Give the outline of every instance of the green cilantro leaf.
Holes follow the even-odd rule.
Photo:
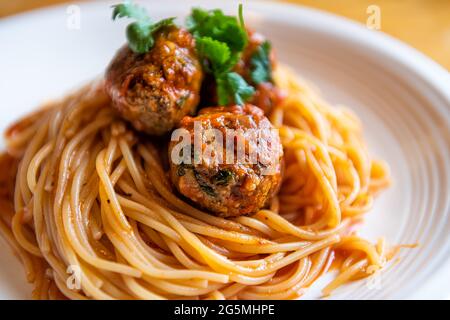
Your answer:
[[[232,97],[235,103],[239,105],[243,105],[245,101],[252,97],[256,90],[246,82],[240,75],[235,72],[229,72],[223,74],[216,77],[217,85],[217,93],[220,105],[228,105],[230,102],[230,97]]]
[[[151,25],[150,28],[152,32],[155,32],[166,26],[170,26],[174,25],[174,20],[177,18],[175,17],[168,17],[170,18],[166,18],[159,21],[158,22]]]
[[[191,32],[194,32],[203,21],[207,18],[209,14],[207,10],[204,10],[200,8],[193,8],[191,14],[187,17],[186,21],[186,25],[187,29]]]
[[[147,24],[151,24],[151,22],[147,12],[146,9],[135,4],[128,2],[130,1],[125,1],[124,3],[115,5],[112,6],[113,10],[112,19],[114,20],[117,18],[124,18],[122,17],[132,18],[140,22],[144,22],[145,21],[149,23]]]
[[[272,77],[272,70],[270,60],[270,55],[271,45],[269,41],[265,41],[257,48],[255,52],[252,56],[250,61],[252,70],[250,75],[252,80],[255,84],[259,84],[259,83],[271,81]]]
[[[196,44],[197,52],[200,56],[205,58],[209,60],[210,64],[213,66],[223,66],[230,58],[231,53],[229,47],[225,43],[215,40],[210,37],[201,37],[196,39]]]
[[[189,31],[197,37],[208,37],[225,43],[229,46],[231,51],[235,52],[239,52],[243,50],[247,44],[248,39],[246,30],[240,25],[236,17],[226,15],[219,9],[208,11],[198,8],[194,8],[187,20],[187,26]]]
[[[149,51],[154,46],[154,33],[166,26],[174,25],[174,17],[161,20],[154,24],[147,13],[146,9],[130,2],[126,1],[124,3],[112,6],[113,10],[112,19],[115,20],[118,18],[130,18],[136,20],[136,21],[128,25],[126,30],[126,34],[129,46],[131,50],[137,53],[144,53]]]
[[[126,34],[130,49],[137,53],[144,53],[148,51],[154,44],[154,40],[148,27],[143,27],[139,23],[135,22],[128,25],[126,30]]]
[[[194,8],[191,13],[186,22],[188,29],[194,36],[196,40],[196,48],[200,58],[207,61],[204,65],[205,72],[212,73],[216,80],[218,101],[220,105],[227,105],[233,103],[241,105],[254,94],[254,88],[249,85],[243,78],[232,70],[240,58],[242,52],[248,44],[248,36],[244,24],[243,18],[242,5],[239,5],[239,20],[232,16],[225,15],[222,11],[217,9],[209,11],[198,8]]]

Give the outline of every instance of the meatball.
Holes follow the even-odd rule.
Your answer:
[[[180,124],[180,129],[189,134],[188,143],[184,143],[185,148],[181,148],[180,141],[176,141],[173,136],[169,145],[170,173],[173,184],[180,193],[202,208],[222,217],[229,217],[252,214],[267,205],[271,198],[278,192],[282,180],[283,152],[278,133],[260,109],[250,104],[241,106],[203,108],[197,117],[184,117]],[[174,159],[178,158],[184,159],[182,163]]]
[[[200,90],[203,74],[201,66],[195,51],[195,42],[191,34],[186,30],[172,26],[163,28],[155,36],[155,44],[149,52],[142,54],[138,54],[131,51],[128,46],[122,47],[115,56],[107,69],[105,76],[105,88],[112,100],[113,105],[125,119],[129,120],[136,129],[154,135],[163,135],[175,127],[184,116],[194,114],[200,98]]]

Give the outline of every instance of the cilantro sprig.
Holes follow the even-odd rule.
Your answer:
[[[210,37],[218,41],[226,43],[232,52],[241,52],[246,47],[248,40],[247,33],[245,29],[234,16],[227,16],[219,9],[209,11],[198,8],[193,8],[191,14],[187,19],[186,24],[189,31],[196,37]]]
[[[251,72],[250,76],[252,80],[255,84],[260,84],[260,83],[272,81],[272,68],[270,60],[270,55],[271,45],[269,41],[265,41],[258,47],[252,56],[250,61],[251,67]]]
[[[243,105],[245,101],[249,100],[255,93],[255,89],[244,80],[244,78],[235,72],[228,72],[216,78],[217,84],[217,93],[219,100],[219,105],[229,105],[232,101],[239,105]]]
[[[243,19],[242,8],[242,4],[239,7],[239,21],[236,17],[226,15],[219,9],[209,11],[198,8],[194,8],[187,20],[187,24],[188,30],[195,36],[197,52],[201,59],[207,61],[204,64],[204,70],[212,74],[216,81],[218,101],[220,105],[227,105],[231,103],[235,103],[241,105],[253,96],[255,89],[250,85],[238,73],[231,71],[239,59],[248,42],[248,38]]]
[[[112,19],[115,20],[119,18],[128,18],[136,20],[127,26],[126,33],[127,38],[130,49],[137,53],[144,53],[149,51],[153,46],[155,41],[154,38],[154,33],[166,26],[174,25],[175,17],[166,18],[154,23],[150,18],[145,8],[139,6],[128,1],[125,1],[124,3],[112,6],[113,10]]]

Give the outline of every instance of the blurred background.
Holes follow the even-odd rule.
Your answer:
[[[278,0],[282,2],[287,2],[312,7],[346,17],[365,25],[370,14],[367,11],[370,6],[377,6],[380,10],[380,31],[387,33],[409,44],[427,55],[445,67],[450,71],[450,0]],[[59,0],[0,0],[0,18],[39,8],[62,3],[72,3],[77,1]]]

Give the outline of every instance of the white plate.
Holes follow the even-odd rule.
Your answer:
[[[370,149],[373,154],[387,160],[392,169],[394,185],[377,199],[374,208],[368,215],[361,234],[373,239],[384,234],[391,243],[420,243],[419,248],[401,251],[401,261],[384,272],[375,286],[369,286],[367,281],[356,282],[337,290],[333,298],[359,299],[390,298],[442,298],[450,295],[450,230],[449,209],[450,157],[449,153],[450,137],[450,78],[449,73],[421,54],[391,38],[335,16],[304,8],[267,2],[245,2],[247,24],[267,35],[273,42],[280,60],[292,66],[304,77],[314,82],[331,102],[345,104],[353,108],[363,122]],[[80,30],[66,27],[70,13],[76,12],[73,7],[61,6],[22,15],[0,21],[1,58],[0,63],[0,131],[10,122],[48,99],[64,95],[67,91],[100,74],[116,50],[124,41],[124,22],[112,23],[109,5],[117,2],[80,4]],[[0,298],[29,298],[30,292],[22,268],[10,252],[5,243],[0,241]],[[230,1],[200,1],[165,0],[162,5],[160,1],[148,1],[147,6],[153,17],[184,16],[194,4],[212,8],[221,7],[231,13],[236,12],[237,3]],[[316,296],[314,289],[309,297]]]

